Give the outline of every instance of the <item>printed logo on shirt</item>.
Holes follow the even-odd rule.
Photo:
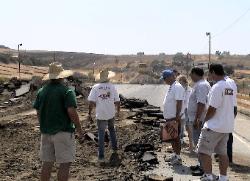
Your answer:
[[[225,90],[225,95],[233,95],[233,90],[228,88],[226,89]]]
[[[104,87],[99,87],[99,90],[110,90],[110,87],[108,86],[102,86]]]
[[[97,96],[103,100],[109,99],[111,95],[110,91],[109,93],[108,91],[107,94],[102,94],[99,96]]]

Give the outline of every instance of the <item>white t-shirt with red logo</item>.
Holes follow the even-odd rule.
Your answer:
[[[204,128],[208,128],[216,132],[223,133],[232,133],[234,129],[234,89],[231,83],[227,81],[223,80],[221,80],[216,83],[211,89],[208,96],[208,106],[212,106],[212,107],[216,108],[216,112],[214,116],[212,118],[205,122],[204,127]]]
[[[95,85],[94,85],[88,97],[88,101],[91,101],[96,103],[96,119],[101,120],[108,120],[114,117],[115,115],[115,102],[119,102],[120,101],[118,93],[114,85],[110,83],[100,83]]]

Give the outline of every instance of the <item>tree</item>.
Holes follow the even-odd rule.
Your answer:
[[[192,67],[193,60],[191,54],[189,53],[186,55],[182,54],[184,53],[179,52],[174,55],[172,65],[175,66],[179,66],[183,68],[186,71],[187,77],[190,70]]]
[[[224,56],[230,56],[230,51],[223,51],[222,54]]]
[[[220,56],[221,54],[221,53],[218,49],[215,53],[215,55]]]
[[[184,61],[185,57],[183,53],[181,52],[179,52],[174,55],[172,64],[177,66],[181,66],[183,61]]]

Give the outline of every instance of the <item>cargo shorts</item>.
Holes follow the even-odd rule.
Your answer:
[[[41,161],[46,162],[55,162],[60,164],[61,163],[69,163],[74,162],[75,158],[75,137],[74,133],[64,132],[58,132],[58,133],[54,135],[44,134],[41,135],[40,154],[40,157]]]
[[[203,128],[201,131],[201,132],[198,143],[197,148],[198,153],[202,153],[210,156],[214,153],[221,155],[227,155],[227,142],[229,137],[229,133],[219,133],[207,128]]]

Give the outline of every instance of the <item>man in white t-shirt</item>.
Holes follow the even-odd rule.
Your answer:
[[[204,78],[204,71],[203,69],[198,67],[193,67],[190,73],[190,76],[194,84],[193,87],[189,100],[188,110],[188,114],[189,120],[187,123],[187,129],[192,141],[190,144],[190,147],[193,148],[193,142],[195,147],[196,147],[198,142],[201,131],[202,125],[203,124],[206,112],[207,96],[211,88],[209,84]],[[198,176],[202,176],[204,174],[201,165],[199,161],[199,164],[195,166],[189,166],[192,171],[192,175]]]
[[[208,181],[213,180],[212,169],[212,161],[211,156],[214,152],[219,155],[219,162],[220,172],[219,181],[228,181],[227,172],[228,165],[229,163],[227,153],[227,147],[228,135],[233,132],[234,128],[234,107],[233,109],[234,101],[234,93],[233,86],[229,82],[224,79],[225,73],[222,65],[218,64],[211,64],[209,70],[209,72],[212,78],[216,82],[211,89],[209,93],[208,100],[208,110],[205,117],[205,122],[199,139],[198,146],[198,151],[204,173],[200,180],[204,181]]]
[[[176,81],[176,78],[173,71],[168,69],[162,72],[161,80],[162,79],[167,84],[171,86],[169,88],[164,99],[163,106],[164,106],[163,115],[165,120],[167,121],[176,120],[178,124],[179,132],[179,137],[171,142],[174,153],[170,158],[169,161],[173,164],[182,164],[182,161],[180,155],[181,148],[180,137],[181,117],[183,113],[182,109],[182,105],[185,98],[185,91],[181,84],[180,83]]]
[[[114,85],[113,84],[109,82],[109,71],[105,70],[100,72],[100,80],[98,84],[94,85],[90,93],[88,98],[89,104],[89,120],[93,121],[91,116],[93,108],[96,107],[96,117],[98,129],[98,158],[100,162],[104,162],[104,143],[105,131],[107,127],[110,133],[111,142],[113,151],[117,151],[117,143],[115,130],[114,126],[115,116],[116,112],[118,117],[119,116],[120,108],[120,101],[118,93]],[[115,107],[117,108],[117,112],[115,111]]]
[[[184,94],[184,99],[182,107],[182,111],[183,113],[181,119],[181,136],[180,134],[181,140],[181,144],[183,144],[184,140],[183,141],[184,135],[184,128],[186,124],[186,123],[188,120],[187,110],[190,94],[191,96],[192,89],[189,85],[187,77],[183,75],[179,75],[177,78],[177,80],[183,87],[185,91]]]

